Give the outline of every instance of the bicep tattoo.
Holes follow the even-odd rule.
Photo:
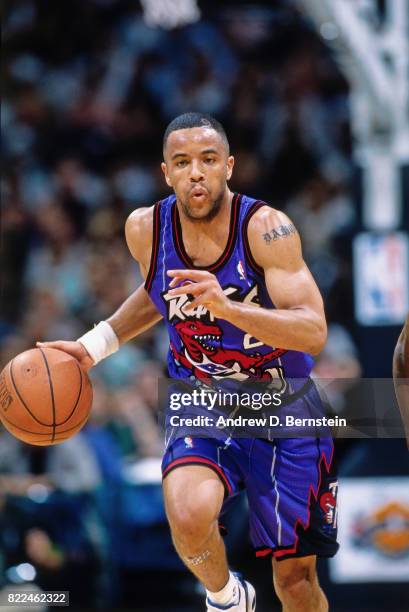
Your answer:
[[[298,233],[295,227],[291,222],[290,224],[284,225],[279,226],[272,229],[268,232],[263,233],[262,236],[267,245],[273,241],[275,241],[280,238],[284,238],[293,234]]]

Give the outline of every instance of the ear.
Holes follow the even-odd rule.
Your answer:
[[[229,180],[231,178],[235,161],[233,156],[229,156],[227,160],[227,180]]]
[[[167,166],[165,162],[162,162],[161,164],[161,168],[163,173],[165,177],[166,182],[169,187],[172,187],[172,184],[167,171]]]

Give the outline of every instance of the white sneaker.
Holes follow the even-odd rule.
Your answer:
[[[255,612],[256,606],[256,595],[254,587],[251,584],[244,580],[240,574],[234,573],[237,580],[238,593],[239,597],[237,604],[220,605],[213,603],[206,597],[207,612],[218,612],[222,611],[233,612]]]

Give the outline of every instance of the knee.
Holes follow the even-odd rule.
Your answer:
[[[308,599],[314,586],[315,578],[315,573],[310,570],[312,569],[301,564],[301,565],[294,564],[290,571],[281,571],[279,570],[274,572],[274,582],[279,595],[285,598],[294,601],[300,601]]]
[[[189,466],[172,471],[164,480],[164,495],[166,511],[172,534],[175,544],[187,545],[192,549],[203,545],[217,529],[217,521],[223,501],[224,489],[217,475],[206,467],[198,466]]]
[[[168,517],[173,537],[180,541],[190,543],[194,543],[199,546],[208,540],[212,532],[217,526],[217,517],[205,506],[194,500],[185,500],[183,504],[176,504],[172,507],[168,509]]]

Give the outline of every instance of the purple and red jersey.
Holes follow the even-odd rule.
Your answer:
[[[263,271],[254,260],[249,247],[247,235],[248,224],[252,216],[264,203],[244,195],[234,194],[231,209],[229,236],[225,249],[216,262],[208,266],[195,266],[184,248],[181,226],[175,195],[170,196],[156,204],[154,208],[153,239],[151,263],[145,286],[152,300],[167,324],[170,341],[168,360],[168,370],[171,378],[188,378],[193,376],[199,379],[211,377],[217,380],[231,379],[250,382],[267,382],[273,378],[290,379],[305,379],[309,376],[313,362],[312,356],[303,352],[268,346],[225,320],[215,318],[204,306],[200,306],[187,316],[182,310],[190,300],[189,295],[170,296],[168,292],[171,279],[165,272],[172,269],[203,269],[215,274],[224,292],[231,300],[272,309],[274,305],[266,289]]]

